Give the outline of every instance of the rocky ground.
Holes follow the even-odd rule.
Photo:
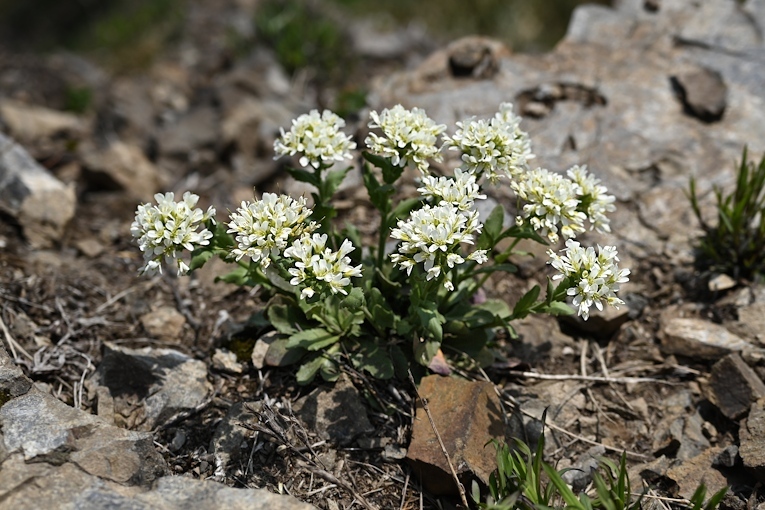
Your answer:
[[[181,39],[146,71],[115,75],[72,53],[41,57],[0,55],[0,506],[4,508],[322,508],[455,508],[455,489],[409,381],[377,381],[348,367],[338,384],[301,387],[269,348],[270,333],[250,316],[263,307],[257,292],[213,282],[221,266],[213,262],[189,278],[137,278],[141,257],[128,232],[136,205],[156,192],[193,190],[222,211],[259,191],[303,192],[272,159],[273,137],[298,114],[334,103],[340,94],[330,86],[319,90],[300,72],[290,79],[269,48],[255,43],[231,49],[229,33],[248,39],[251,2],[231,2],[221,9],[191,8]],[[469,115],[490,115],[502,101],[513,101],[530,133],[539,165],[558,170],[585,163],[619,199],[611,236],[587,235],[586,243],[616,244],[633,280],[620,291],[628,306],[588,320],[531,318],[518,323],[519,340],[499,339],[503,358],[481,372],[454,365],[455,377],[429,376],[420,385],[463,480],[487,480],[495,459],[486,439],[515,436],[534,444],[546,409],[547,458],[566,468],[572,485],[585,488],[594,457],[617,458],[625,450],[635,487],[647,487],[646,505],[677,506],[704,480],[711,492],[730,485],[724,508],[760,508],[765,457],[765,285],[696,270],[692,248],[700,232],[684,193],[695,174],[705,212],[713,215],[712,186],[730,186],[744,144],[757,157],[765,152],[765,1],[622,0],[615,8],[592,6],[577,9],[564,41],[545,55],[514,54],[498,41],[468,37],[433,52],[424,35],[408,30],[379,37],[370,30],[348,34],[352,49],[361,56],[358,79],[368,79],[367,107],[349,115],[349,124],[363,141],[367,111],[399,103],[420,107],[448,126]],[[486,292],[512,302],[548,274],[544,256],[522,260],[520,275],[488,282]],[[341,192],[338,208],[366,234],[376,228],[356,171]],[[81,114],[63,110],[72,90],[92,90],[92,102]],[[510,189],[496,188],[492,200],[512,204]]]

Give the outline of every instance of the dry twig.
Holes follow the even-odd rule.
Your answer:
[[[548,380],[573,380],[593,382],[632,384],[643,383],[654,383],[670,385],[676,385],[679,383],[654,378],[642,377],[615,377],[593,376],[587,376],[572,374],[544,374],[533,372],[509,370],[508,374],[531,379]]]

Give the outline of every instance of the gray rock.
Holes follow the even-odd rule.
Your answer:
[[[32,383],[23,373],[10,357],[5,349],[4,343],[0,341],[0,407],[9,399],[25,394],[31,388]]]
[[[154,449],[151,434],[129,431],[112,426],[97,417],[72,408],[50,395],[34,389],[25,394],[10,401],[0,408],[0,426],[3,430],[4,448],[11,454],[17,454],[28,462],[45,462],[56,465],[71,462],[90,474],[126,485],[147,485],[165,471],[164,461]]]
[[[161,152],[166,155],[189,157],[195,150],[214,147],[218,139],[218,127],[219,121],[217,112],[212,107],[200,107],[181,117],[176,123],[168,125],[158,135]]]
[[[3,499],[3,506],[8,508],[29,509],[46,508],[88,510],[184,510],[188,508],[221,508],[257,510],[310,510],[316,508],[290,496],[271,493],[264,489],[234,489],[212,481],[205,481],[182,477],[161,477],[153,490],[135,487],[124,487],[88,474],[69,463],[57,468],[44,464],[21,465],[17,462],[13,464],[6,463],[0,471],[0,495]]]
[[[713,366],[709,380],[708,399],[721,410],[723,414],[732,420],[736,420],[746,415],[752,403],[765,396],[765,385],[752,368],[747,365],[738,354],[730,354],[719,361]]]
[[[756,402],[752,404],[749,414],[746,420],[739,429],[740,444],[739,449],[739,454],[743,460],[745,466],[753,468],[761,468],[765,467],[765,398],[761,398]]]
[[[108,388],[114,400],[115,410],[115,423],[140,430],[153,430],[181,413],[190,411],[203,404],[212,390],[212,386],[207,380],[207,371],[205,363],[174,350],[149,348],[137,349],[129,349],[106,343],[104,356],[96,374],[99,384]]]
[[[359,436],[375,430],[370,422],[358,391],[346,376],[342,376],[332,388],[318,388],[297,402],[294,407],[296,415],[301,418],[309,429],[316,432],[321,438],[328,439],[341,445],[349,445]]]
[[[592,473],[598,470],[599,466],[599,459],[605,456],[606,451],[602,444],[591,448],[581,456],[571,468],[562,475],[563,479],[570,485],[575,492],[580,492],[586,489],[586,488],[592,480]]]
[[[68,222],[74,215],[76,204],[74,187],[64,185],[31,157],[25,149],[0,133],[0,210],[14,217],[22,227],[25,235],[30,243],[35,247],[47,247],[60,239]]]
[[[663,322],[660,334],[662,349],[665,353],[707,359],[714,359],[724,355],[753,347],[750,343],[731,333],[724,327],[708,321],[692,318],[671,318]]]
[[[682,195],[692,171],[696,175],[703,209],[713,202],[712,185],[728,185],[734,175],[719,170],[730,166],[746,143],[754,154],[765,152],[765,98],[762,42],[756,31],[762,23],[760,1],[742,8],[732,0],[710,0],[694,3],[681,0],[664,1],[657,12],[647,12],[643,0],[622,0],[615,9],[602,6],[580,6],[575,10],[566,38],[548,55],[499,54],[498,72],[488,80],[464,80],[448,74],[448,55],[442,50],[416,68],[379,79],[370,97],[372,109],[399,103],[423,108],[438,122],[450,125],[471,115],[491,116],[502,101],[513,100],[519,112],[534,101],[543,103],[550,111],[537,118],[525,118],[520,126],[531,134],[536,165],[562,172],[571,165],[585,163],[620,201],[635,200],[642,204],[638,213],[634,204],[619,207],[613,218],[613,237],[619,238],[619,253],[639,258],[649,255],[671,256],[689,249],[689,242],[700,232]],[[719,74],[727,90],[724,117],[709,125],[687,115],[670,86],[669,76],[683,76],[700,69]],[[562,94],[566,88],[580,91],[579,96]],[[559,92],[543,95],[542,89]]]
[[[316,508],[308,503],[300,502],[291,496],[275,494],[263,489],[244,489],[230,488],[216,482],[196,480],[184,477],[167,477],[160,479],[155,489],[137,496],[136,500],[147,505],[143,508],[161,510],[183,510],[189,508],[224,508],[232,510],[311,510]]]
[[[720,121],[727,105],[727,88],[721,74],[714,70],[703,68],[696,71],[685,73],[673,78],[673,84],[677,87],[679,97],[688,113],[706,122]]]
[[[228,468],[246,456],[249,451],[250,441],[256,433],[242,426],[241,423],[254,418],[247,408],[248,402],[240,402],[231,406],[226,415],[217,426],[210,444],[209,450],[213,453],[215,460],[215,476],[224,477]]]
[[[230,373],[237,374],[243,373],[244,369],[241,363],[237,359],[236,353],[223,349],[216,349],[212,357],[212,367],[217,370]]]
[[[735,463],[740,462],[739,450],[737,445],[730,445],[721,451],[717,457],[713,461],[713,466],[718,467],[733,467],[737,464]]]

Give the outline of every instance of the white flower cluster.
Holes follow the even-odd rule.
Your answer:
[[[396,254],[391,254],[391,260],[410,275],[414,265],[423,262],[427,274],[425,278],[429,281],[440,276],[443,271],[446,277],[444,285],[449,291],[454,289],[447,268],[451,269],[456,265],[464,263],[465,259],[458,252],[461,243],[473,244],[474,233],[480,233],[482,228],[477,211],[462,212],[454,205],[447,203],[435,206],[427,205],[411,214],[409,219],[399,221],[396,228],[391,230],[391,237],[402,241]],[[473,260],[480,264],[487,260],[486,250],[476,250],[467,256],[467,260]]]
[[[423,176],[421,180],[422,186],[418,190],[423,196],[433,198],[436,204],[451,204],[461,211],[465,212],[472,209],[476,199],[486,199],[486,195],[480,193],[480,187],[477,182],[475,174],[459,169],[455,170],[454,178],[443,176],[438,177],[430,175]]]
[[[410,111],[399,104],[390,109],[384,109],[379,114],[375,111],[369,112],[372,120],[369,124],[369,128],[378,128],[382,131],[382,135],[371,132],[364,142],[372,153],[391,159],[392,164],[396,166],[405,167],[411,160],[421,172],[428,174],[429,160],[441,161],[440,149],[436,145],[439,135],[445,131],[446,126],[442,124],[437,124],[426,115],[425,111],[419,108],[414,108]]]
[[[574,182],[560,175],[545,169],[538,168],[523,175],[517,180],[512,181],[511,185],[517,196],[525,202],[517,219],[518,224],[528,221],[535,230],[549,239],[551,243],[556,243],[559,238],[558,232],[562,233],[565,238],[574,238],[577,234],[585,231],[584,222],[587,218],[586,214],[578,210],[579,204],[578,194],[579,188]]]
[[[301,298],[306,299],[312,297],[317,291],[321,292],[327,288],[334,294],[340,293],[347,295],[346,287],[350,285],[350,278],[362,276],[361,264],[355,267],[351,265],[351,260],[347,255],[355,249],[352,243],[346,238],[337,253],[326,247],[327,235],[315,233],[311,236],[307,234],[295,241],[284,252],[284,256],[298,261],[288,271],[293,277],[290,281],[291,285],[297,286],[301,284],[306,284],[301,293]]]
[[[588,220],[591,229],[601,232],[610,232],[609,220],[605,213],[615,211],[615,197],[607,194],[607,189],[600,184],[600,180],[588,173],[585,166],[575,166],[567,171],[568,178],[541,168],[520,175],[518,179],[511,182],[511,186],[519,198],[525,202],[522,207],[521,214],[517,219],[518,225],[528,220],[533,228],[549,239],[553,244],[559,240],[559,232],[567,239],[572,238],[585,231],[584,222]]]
[[[234,233],[237,247],[231,251],[237,261],[246,256],[259,263],[265,268],[291,243],[305,234],[313,232],[318,226],[315,222],[306,223],[313,210],[306,206],[306,200],[303,196],[297,200],[285,195],[278,195],[271,193],[264,193],[261,199],[253,202],[243,201],[241,205],[230,217],[228,233]]]
[[[174,202],[174,193],[170,192],[163,194],[159,193],[155,195],[156,205],[146,203],[138,206],[134,221],[131,225],[131,235],[136,238],[140,249],[144,255],[144,265],[139,269],[140,274],[153,275],[162,272],[162,260],[169,262],[174,259],[179,275],[188,273],[189,267],[180,257],[180,253],[184,250],[192,251],[200,246],[208,245],[213,235],[207,228],[197,231],[206,220],[213,218],[216,212],[213,207],[208,208],[207,213],[195,207],[199,199],[197,195],[188,192],[184,193],[182,201]]]
[[[274,150],[278,157],[285,155],[293,156],[300,154],[299,164],[304,167],[312,166],[317,169],[322,165],[330,166],[333,162],[352,158],[350,151],[356,148],[356,144],[351,138],[340,130],[345,126],[344,120],[333,112],[325,109],[321,115],[317,110],[312,110],[309,114],[304,114],[293,120],[291,129],[288,133],[281,129],[281,137],[274,142]]]
[[[458,129],[453,136],[444,135],[444,143],[449,149],[462,151],[462,159],[467,169],[477,174],[479,178],[484,175],[495,184],[502,175],[514,178],[527,170],[529,160],[533,158],[529,135],[520,129],[520,118],[513,113],[511,103],[501,103],[499,112],[490,120],[472,118],[457,124]]]
[[[598,310],[602,310],[605,303],[617,307],[625,303],[614,294],[619,290],[620,284],[628,282],[629,269],[619,269],[616,248],[612,246],[598,247],[597,256],[593,247],[582,248],[578,242],[569,239],[561,256],[551,250],[547,252],[551,258],[550,264],[560,272],[552,278],[556,280],[566,277],[572,278],[572,286],[568,289],[567,294],[573,297],[573,303],[578,309],[578,314],[587,320],[589,316],[589,309],[594,304]]]
[[[591,174],[587,172],[586,165],[580,166],[577,165],[568,170],[567,175],[578,187],[578,192],[580,204],[579,210],[585,213],[591,225],[591,229],[604,233],[610,232],[610,220],[607,218],[606,213],[613,212],[616,208],[614,204],[616,197],[607,194],[607,188],[599,183],[602,182]]]

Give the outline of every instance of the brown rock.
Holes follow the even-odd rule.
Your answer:
[[[678,487],[678,496],[684,498],[689,499],[694,493],[701,483],[705,484],[707,488],[707,494],[711,495],[726,487],[728,484],[726,478],[716,469],[712,467],[715,460],[723,448],[715,447],[707,450],[703,453],[676,466],[671,467],[667,471],[666,476],[675,482]]]
[[[674,77],[673,84],[677,89],[678,95],[684,106],[687,113],[706,122],[713,122],[721,119],[727,104],[727,87],[720,73],[711,69],[704,68]]]
[[[744,416],[749,410],[753,402],[760,398],[765,397],[765,385],[750,366],[744,362],[738,354],[731,354],[722,359],[713,366],[710,378],[708,398],[721,410],[724,415],[731,419],[736,420]]]
[[[149,335],[153,337],[169,343],[178,344],[181,340],[182,331],[186,321],[185,317],[172,306],[162,306],[140,317],[141,323]]]
[[[80,152],[85,167],[89,172],[89,180],[96,182],[100,181],[101,185],[111,189],[115,188],[128,191],[133,197],[144,200],[148,200],[158,191],[160,184],[157,170],[144,154],[140,147],[119,141],[115,141],[103,149],[99,149],[90,144],[84,144]]]
[[[761,398],[757,402],[753,403],[746,421],[741,427],[739,431],[740,439],[739,453],[746,466],[754,468],[761,468],[765,467],[765,398]]]
[[[429,376],[422,379],[419,389],[420,394],[427,402],[434,421],[454,467],[463,484],[468,488],[472,479],[477,477],[484,483],[488,483],[489,476],[496,467],[494,448],[488,443],[492,440],[504,440],[505,430],[500,403],[491,383],[470,381],[438,376]],[[407,459],[421,479],[426,489],[436,495],[457,494],[458,490],[454,483],[448,465],[426,414],[420,403],[418,403]]]
[[[82,134],[85,130],[85,123],[75,115],[41,107],[28,105],[11,101],[3,101],[0,105],[0,115],[12,134],[19,139],[25,141],[33,141],[51,137],[61,134]]]
[[[663,352],[670,354],[679,354],[684,356],[708,359],[715,359],[733,352],[740,351],[753,346],[733,333],[731,333],[724,327],[708,321],[692,318],[671,318],[664,322],[660,335]]]

